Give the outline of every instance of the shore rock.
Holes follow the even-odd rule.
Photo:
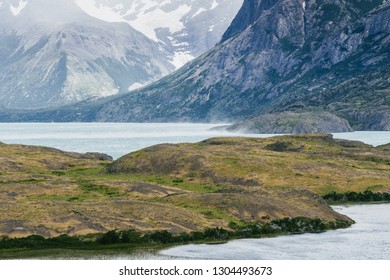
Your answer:
[[[344,119],[330,113],[324,112],[315,113],[313,112],[302,113],[290,112],[282,112],[284,113],[266,114],[225,127],[227,131],[236,132],[240,132],[258,134],[290,134],[313,133],[328,133],[351,132],[352,130],[347,120]]]

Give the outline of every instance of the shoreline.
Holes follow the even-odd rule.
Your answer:
[[[168,232],[157,232],[150,234],[144,239],[143,235],[139,240],[145,240],[154,235],[167,235],[161,239],[163,240],[159,241],[149,239],[149,243],[125,242],[102,244],[104,236],[112,235],[113,231],[108,232],[93,241],[89,241],[75,245],[60,245],[56,246],[50,245],[50,238],[46,239],[37,235],[33,235],[25,238],[6,238],[0,239],[0,260],[13,259],[51,259],[53,253],[61,259],[79,259],[76,255],[87,257],[86,259],[94,259],[104,253],[108,256],[124,254],[128,256],[134,255],[138,252],[144,253],[152,250],[156,256],[161,250],[184,245],[197,244],[220,245],[234,240],[251,239],[272,238],[281,236],[294,235],[299,235],[307,233],[322,233],[328,231],[347,228],[355,223],[353,220],[345,221],[323,222],[317,219],[299,218],[287,218],[270,222],[271,226],[267,224],[262,226],[267,230],[279,225],[281,228],[273,232],[265,233],[247,233],[252,228],[258,227],[258,224],[247,225],[246,227],[240,227],[233,231],[228,231],[221,228],[207,229],[203,232],[194,232],[185,235],[188,237],[204,235],[208,233],[211,237],[202,236],[196,239],[185,241],[178,241],[178,238],[183,238],[185,232],[175,236],[166,234]],[[10,243],[33,238],[33,248],[14,247],[16,248],[4,248],[8,242]],[[76,239],[83,238],[87,239],[91,236],[67,237],[62,236],[62,238]],[[293,229],[289,232],[281,227]],[[42,243],[41,247],[37,244],[39,239]],[[163,238],[172,238],[170,242]],[[87,258],[91,255],[96,257]],[[244,237],[243,232],[246,232]]]
[[[226,244],[232,241],[239,240],[261,239],[274,238],[294,235],[298,236],[309,233],[318,234],[341,229],[346,229],[355,224],[355,221],[351,220],[352,222],[348,225],[335,228],[329,228],[321,231],[289,232],[275,233],[246,237],[231,237],[221,240],[209,240],[205,239],[186,242],[160,243],[151,243],[147,244],[143,243],[138,244],[130,243],[120,243],[104,245],[102,244],[93,244],[93,246],[53,248],[46,247],[40,248],[22,248],[0,249],[0,260],[36,259],[39,260],[53,260],[57,259],[66,260],[108,260],[125,258],[128,259],[157,259],[176,258],[173,256],[167,256],[159,254],[163,250],[170,249],[175,247],[189,245],[217,245]],[[389,204],[389,201],[383,201],[381,202],[348,202],[333,204],[329,205],[332,207],[337,206],[341,207]]]

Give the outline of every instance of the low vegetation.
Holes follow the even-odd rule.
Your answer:
[[[151,244],[181,244],[191,242],[204,242],[225,241],[230,239],[262,237],[279,234],[298,234],[310,232],[320,232],[333,229],[348,227],[354,222],[350,221],[344,221],[324,222],[319,219],[311,219],[303,217],[298,217],[294,218],[286,218],[272,221],[268,223],[248,223],[244,225],[230,224],[228,230],[221,227],[211,228],[207,228],[203,231],[189,232],[191,233],[183,232],[176,234],[165,230],[142,234],[133,230],[112,230],[102,234],[86,236],[69,236],[65,234],[55,237],[47,238],[37,235],[32,235],[20,238],[11,238],[4,236],[0,238],[0,249],[8,249],[65,248],[89,249],[107,245],[118,244],[133,244],[137,246]]]
[[[387,145],[375,148],[360,142],[333,139],[331,135],[294,135],[262,139],[254,138],[213,138],[195,144],[158,145],[129,154],[113,162],[106,155],[68,153],[49,148],[0,144],[0,236],[8,236],[2,239],[2,248],[13,247],[46,246],[50,248],[110,244],[131,244],[135,239],[143,244],[188,242],[212,239],[214,233],[215,240],[259,236],[266,234],[296,233],[318,231],[350,225],[352,221],[347,217],[335,212],[327,203],[354,201],[386,201],[390,192],[390,150]]]
[[[390,202],[390,194],[388,193],[374,192],[367,190],[366,191],[357,193],[358,192],[353,192],[339,193],[333,192],[322,197],[327,201],[327,202],[331,204],[340,203],[350,203],[363,202],[367,203],[372,202]]]

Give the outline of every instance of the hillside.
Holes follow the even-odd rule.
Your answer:
[[[298,135],[262,139],[240,138],[215,138],[192,144],[158,145],[132,153],[113,162],[105,155],[68,153],[49,148],[0,144],[0,157],[3,163],[0,167],[0,234],[15,237],[37,234],[48,237],[62,234],[77,235],[104,232],[115,229],[123,230],[134,229],[141,232],[167,230],[174,233],[204,230],[209,227],[223,227],[228,229],[231,223],[240,224],[248,222],[266,222],[287,217],[299,217],[318,218],[324,221],[350,221],[345,217],[335,212],[318,196],[336,192],[341,193],[349,191],[362,192],[366,190],[390,193],[389,150],[386,145],[376,148],[359,142],[336,140],[327,135]]]

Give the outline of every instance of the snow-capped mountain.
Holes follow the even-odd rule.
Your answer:
[[[98,2],[85,0],[0,0],[0,108],[40,108],[64,105],[93,98],[104,97],[126,92],[154,81],[168,74],[184,63],[216,42],[221,38],[223,31],[216,33],[216,38],[212,38],[214,32],[202,33],[204,29],[197,31],[191,27],[191,22],[203,14],[208,17],[218,10],[216,4],[197,10],[199,14],[190,18],[188,9],[184,10],[178,0],[174,3],[176,8],[169,12],[169,1],[102,1]],[[155,19],[155,38],[136,24],[145,20],[145,25],[153,26],[140,16]],[[184,18],[188,18],[185,29],[173,28],[173,22],[169,29],[163,24],[168,17],[179,25]],[[167,12],[164,18],[162,13],[151,14],[153,2],[158,3],[158,10]],[[109,19],[114,13],[124,19],[114,20]],[[134,9],[136,13],[131,15],[127,7]],[[226,19],[228,26],[234,15]],[[196,43],[204,46],[197,52],[200,47]],[[217,2],[232,2],[223,0]]]
[[[228,27],[242,5],[243,0],[75,0],[78,5],[86,12],[92,16],[108,22],[126,22],[152,40],[159,43],[160,47],[164,50],[169,57],[171,62],[178,68],[182,66],[189,61],[215,46],[216,43],[220,41],[221,37]]]

